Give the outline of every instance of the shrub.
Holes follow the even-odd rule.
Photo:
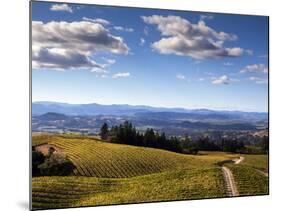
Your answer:
[[[34,150],[32,152],[32,175],[35,176],[39,176],[40,174],[40,170],[38,168],[39,165],[43,163],[44,163],[45,158],[44,155],[40,152],[38,152]]]
[[[39,165],[38,168],[40,170],[40,174],[46,176],[66,176],[71,174],[75,168],[75,167],[71,161],[65,157],[61,155],[55,154],[50,154],[45,160],[45,162]]]

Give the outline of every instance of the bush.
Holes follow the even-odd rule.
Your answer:
[[[44,163],[45,159],[44,155],[40,152],[38,152],[34,150],[32,152],[32,176],[38,176],[40,175],[40,171],[38,167],[40,164]]]
[[[71,174],[75,168],[75,167],[71,161],[65,157],[57,154],[50,154],[45,160],[45,162],[39,165],[38,168],[40,170],[40,174],[46,176],[66,176]]]

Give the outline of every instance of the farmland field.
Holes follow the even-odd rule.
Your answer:
[[[51,135],[49,136],[36,137],[36,142],[41,144],[43,143],[47,143],[55,146],[61,148],[77,168],[74,172],[74,176],[87,176],[103,178],[121,178],[137,176],[166,171],[182,169],[188,169],[199,168],[215,166],[217,162],[236,157],[234,156],[236,155],[217,152],[209,153],[202,153],[202,155],[197,156],[180,154],[164,150],[142,147],[138,147],[119,144],[115,144],[103,142],[96,139],[90,139],[86,137],[82,139],[75,136],[55,136]]]
[[[240,164],[247,166],[260,170],[267,173],[268,171],[268,155],[243,155],[244,158],[245,156],[245,160]]]
[[[232,172],[238,189],[240,195],[264,195],[269,193],[268,177],[265,176],[251,167],[244,165],[236,165],[231,164],[227,165]]]
[[[43,146],[47,144],[58,148],[73,162],[76,167],[71,176],[55,176],[33,177],[32,182],[32,203],[33,209],[56,208],[101,205],[176,200],[204,198],[228,197],[221,168],[218,164],[226,160],[230,160],[239,157],[239,154],[235,154],[220,152],[201,152],[197,155],[186,155],[158,149],[140,147],[109,143],[101,141],[97,138],[72,135],[44,135],[33,137],[33,146]],[[233,172],[239,191],[242,195],[263,194],[267,194],[267,184],[268,178],[258,172],[255,168],[260,170],[267,169],[266,162],[260,162],[260,160],[266,160],[266,157],[253,155],[254,156],[242,155],[246,158],[240,165],[226,164]]]
[[[241,163],[240,165],[228,164],[227,167],[232,171],[237,187],[239,191],[240,195],[261,195],[268,194],[269,192],[269,180],[267,176],[268,172],[268,155],[243,155],[244,159]]]
[[[221,172],[219,168],[203,168],[205,169],[182,170],[167,172],[129,178],[116,179],[85,177],[43,177],[33,178],[33,208],[77,207],[82,206],[102,205],[111,204],[149,202],[158,201],[177,200],[203,198],[222,197],[226,196]]]

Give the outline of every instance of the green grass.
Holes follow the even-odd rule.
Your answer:
[[[220,168],[210,168],[187,170],[182,170],[167,172],[135,177],[118,179],[108,178],[78,177],[36,177],[32,179],[33,191],[33,209],[55,208],[72,207],[87,206],[132,203],[177,200],[205,198],[222,197],[226,196],[222,175]]]
[[[268,194],[269,190],[269,178],[264,175],[260,171],[267,173],[268,173],[268,155],[242,155],[245,159],[238,165],[228,164],[227,166],[229,167],[233,174],[240,195],[261,195]]]
[[[232,171],[234,178],[236,184],[240,195],[263,195],[268,194],[269,190],[267,189],[269,188],[268,181],[268,177],[267,177],[263,175],[255,169],[246,165],[241,165],[227,164],[227,167]]]
[[[268,172],[268,155],[244,155],[242,156],[246,158],[245,159],[242,163],[241,161],[241,165],[243,165],[254,168],[260,170],[264,172]]]
[[[216,163],[235,156],[236,155],[216,152],[217,153],[206,153],[197,156],[191,155],[186,155],[158,149],[131,146],[119,144],[106,143],[93,138],[85,137],[81,137],[77,138],[76,136],[48,135],[50,136],[42,136],[42,140],[38,135],[35,140],[35,143],[41,143],[45,142],[56,146],[62,149],[63,151],[74,164],[77,168],[74,172],[74,176],[87,176],[103,178],[120,178],[131,177],[174,170],[201,168],[213,166],[216,166]]]
[[[96,137],[89,137],[74,135],[49,135],[46,134],[34,136],[32,142],[33,146],[44,144],[51,144],[60,148],[75,165],[77,167],[72,176],[62,177],[34,177],[32,180],[32,189],[33,209],[58,208],[101,205],[178,200],[221,197],[226,196],[226,189],[221,169],[218,164],[224,161],[239,157],[241,155],[221,152],[202,152],[198,155],[186,155],[158,149],[131,146],[119,144],[114,144],[101,141]],[[268,169],[267,162],[267,156],[263,155],[242,155],[246,159],[238,165],[230,164],[226,164],[233,173],[239,191],[241,195],[259,195],[268,193],[268,178],[256,170],[266,171]]]

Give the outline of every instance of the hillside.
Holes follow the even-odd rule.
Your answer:
[[[41,115],[50,112],[59,113],[71,116],[86,116],[101,115],[134,116],[138,118],[143,118],[167,120],[171,120],[180,119],[201,121],[202,120],[214,120],[218,121],[222,120],[226,121],[230,120],[257,121],[266,121],[268,118],[268,112],[254,112],[234,111],[220,110],[198,109],[174,108],[156,107],[141,105],[114,104],[110,105],[104,105],[95,103],[87,104],[73,104],[54,102],[32,102],[32,115]]]
[[[192,199],[222,197],[226,196],[223,179],[220,169],[216,168],[207,168],[199,169],[174,171],[129,178],[115,179],[110,179],[87,177],[36,177],[32,179],[33,189],[32,195],[33,199],[33,209],[57,208],[87,206],[132,203],[179,200]]]
[[[210,153],[199,156],[179,154],[164,150],[149,148],[132,146],[102,142],[97,139],[89,138],[85,138],[69,135],[41,135],[34,137],[33,144],[35,146],[41,144],[49,144],[60,148],[69,158],[73,162],[77,168],[74,172],[74,175],[79,176],[87,176],[107,178],[119,178],[130,177],[180,169],[186,169],[208,167],[212,166],[221,161],[235,157],[233,154],[219,153],[212,153],[212,156],[209,156]]]
[[[41,176],[32,178],[32,209],[62,208],[86,206],[118,204],[194,199],[224,197],[229,197],[226,181],[221,166],[224,163],[232,172],[234,180],[240,195],[261,195],[268,194],[268,178],[265,173],[268,171],[268,155],[244,155],[243,161],[237,165],[230,161],[241,156],[237,154],[230,154],[222,152],[200,152],[199,155],[185,155],[164,150],[109,143],[101,141],[96,137],[90,137],[75,135],[60,135],[38,134],[33,137],[32,146],[47,153],[46,147],[52,146],[56,151],[53,153],[63,153],[75,164],[76,168],[71,176]]]

